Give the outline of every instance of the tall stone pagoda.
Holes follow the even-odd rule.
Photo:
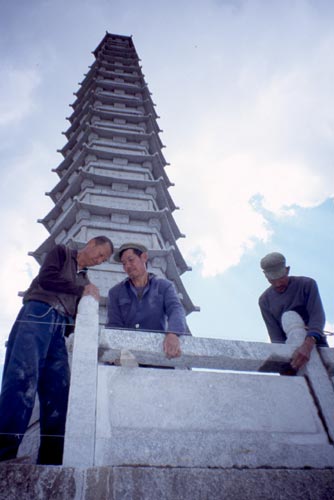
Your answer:
[[[306,366],[293,377],[283,375],[296,348],[294,344],[274,344],[216,339],[185,335],[180,337],[181,356],[169,359],[162,350],[163,336],[156,332],[122,331],[101,326],[104,321],[94,297],[87,295],[79,301],[72,352],[71,380],[62,466],[34,465],[38,440],[38,427],[33,420],[22,442],[18,459],[0,464],[0,500],[35,499],[85,500],[164,499],[174,500],[269,499],[293,499],[332,500],[334,487],[334,348],[315,348]],[[131,37],[107,34],[94,52],[96,59],[77,92],[63,153],[64,159],[56,170],[61,180],[49,194],[56,205],[42,221],[51,234],[34,254],[39,262],[55,242],[82,245],[90,238],[100,234],[109,235],[118,248],[125,241],[143,242],[149,248],[151,270],[174,281],[187,312],[195,310],[178,276],[188,269],[175,242],[181,235],[172,216],[175,206],[168,193],[169,181],[164,169],[165,165],[154,108]],[[92,281],[98,285],[105,299],[109,287],[123,278],[121,264],[107,263],[92,272]],[[176,369],[154,369],[163,366]]]
[[[65,134],[68,141],[60,151],[65,158],[55,170],[61,179],[48,194],[56,205],[41,221],[51,234],[33,254],[40,264],[54,243],[69,243],[79,247],[93,237],[102,234],[111,238],[117,248],[125,242],[139,242],[148,246],[150,259],[149,270],[174,282],[187,314],[195,309],[179,276],[188,269],[176,242],[182,235],[172,215],[176,207],[168,191],[171,183],[165,171],[166,161],[162,153],[163,145],[159,136],[158,117],[140,66],[138,56],[131,37],[107,33],[94,52],[95,60],[80,85],[80,89],[75,93],[76,99],[72,106],[73,112],[69,118],[70,126]],[[99,288],[102,296],[100,322],[105,323],[106,311],[105,305],[108,288],[125,278],[120,264],[106,263],[89,272],[91,279]]]

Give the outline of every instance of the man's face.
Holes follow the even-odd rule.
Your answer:
[[[84,266],[90,267],[98,265],[106,261],[110,258],[111,254],[111,249],[109,243],[98,244],[92,239],[87,245],[85,249],[84,258],[85,261]]]
[[[283,276],[277,279],[271,279],[273,280],[268,279],[269,282],[278,293],[284,293],[288,286],[289,280],[289,275],[288,277],[289,269],[290,268],[286,268],[286,274]]]
[[[124,271],[125,271],[131,280],[136,279],[146,274],[146,269],[147,253],[145,252],[140,255],[136,254],[133,249],[126,249],[122,254],[121,258],[121,262],[123,266]]]

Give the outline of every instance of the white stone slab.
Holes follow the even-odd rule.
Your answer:
[[[333,447],[329,445],[327,435],[318,416],[306,383],[302,377],[289,378],[275,376],[164,370],[154,369],[99,366],[98,373],[97,418],[95,465],[123,465],[127,464],[185,466],[293,466],[324,466],[334,465]]]

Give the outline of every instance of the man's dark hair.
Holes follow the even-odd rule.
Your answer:
[[[96,245],[110,244],[109,245],[111,249],[111,253],[113,253],[114,249],[113,243],[112,242],[108,237],[104,236],[97,236],[93,238],[92,238],[94,242],[95,240]]]
[[[119,256],[120,260],[123,254],[126,250],[132,249],[135,255],[140,256],[143,252],[141,250],[133,248],[127,248],[123,250],[122,251]]]

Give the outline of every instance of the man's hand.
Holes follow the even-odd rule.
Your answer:
[[[100,300],[100,296],[98,288],[94,285],[94,284],[90,283],[86,285],[85,285],[84,289],[83,296],[89,295],[93,296],[98,302]]]
[[[306,337],[302,345],[296,349],[292,357],[291,361],[291,365],[295,370],[299,370],[301,368],[309,361],[312,350],[316,342],[314,338],[315,337]]]
[[[169,359],[181,356],[181,351],[179,339],[177,335],[173,333],[167,333],[164,340],[163,345],[163,349],[168,359]]]

